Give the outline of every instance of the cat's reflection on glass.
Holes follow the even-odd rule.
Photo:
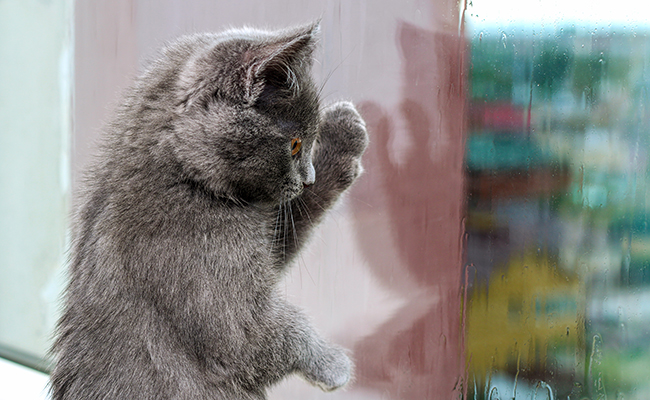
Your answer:
[[[402,56],[402,100],[396,112],[387,111],[374,102],[365,103],[362,108],[372,140],[364,162],[370,172],[362,177],[352,193],[357,239],[374,273],[385,286],[406,299],[406,304],[374,333],[356,345],[359,384],[390,393],[390,398],[416,400],[432,398],[449,398],[460,389],[459,379],[462,375],[461,329],[460,312],[461,304],[462,246],[463,164],[464,144],[463,43],[456,33],[431,32],[405,23],[398,27],[398,43]],[[402,154],[395,152],[395,141],[405,142]]]

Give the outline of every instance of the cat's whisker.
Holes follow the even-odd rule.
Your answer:
[[[292,229],[293,233],[294,240],[296,251],[299,247],[298,240],[296,232],[295,221],[294,223],[293,213],[291,205],[291,201],[289,201],[288,204],[289,208],[289,212],[291,216]],[[308,268],[307,267],[303,257],[302,258],[302,254],[300,254],[300,258],[302,261],[302,263],[307,274],[314,285],[316,285],[316,283]],[[301,274],[303,267],[302,269],[299,262],[299,270]],[[299,197],[295,198],[299,200]],[[297,205],[298,207],[298,203],[294,203]],[[302,273],[301,275],[301,281],[302,279]]]
[[[327,206],[324,206],[316,200],[316,198],[319,199],[324,202],[325,200],[322,198],[316,193],[312,191],[313,194],[315,198],[314,199],[315,204],[321,208],[323,210],[327,210],[325,209],[331,207],[331,204]],[[330,210],[330,212],[334,213],[340,216],[344,215],[342,214],[340,210],[336,209],[332,209],[334,210]]]
[[[374,208],[374,206],[366,201],[365,201],[360,198],[356,196],[350,195],[348,195],[349,198],[359,203],[369,207],[370,208]]]
[[[298,208],[302,216],[304,212],[311,226],[314,226],[314,222],[310,216],[309,207],[302,195],[296,198],[296,202],[295,204]],[[304,260],[302,253],[298,253],[300,254],[300,258],[305,269],[311,281],[315,284],[316,283],[307,266]],[[322,243],[327,243],[319,236],[317,236]]]
[[[320,86],[318,90],[318,97],[322,99],[321,96],[323,90],[326,84],[332,76],[343,64],[350,56],[354,51],[356,47],[356,45],[335,67],[329,72],[325,79]]]
[[[325,86],[334,73],[338,67],[338,66],[331,71],[330,71],[324,80],[321,84],[318,90],[318,97],[321,98],[322,91],[324,90]]]
[[[281,202],[279,208],[278,206],[277,214],[274,226],[274,231],[271,243],[270,251],[269,255],[273,255],[272,254],[278,241],[278,236],[280,221],[280,220],[282,204]]]
[[[312,190],[310,189],[305,189],[307,190],[312,194],[312,198],[311,199],[316,206],[317,206],[324,211],[325,211],[325,207],[323,207],[323,205],[318,202],[317,198],[323,201],[324,201],[319,195]],[[330,213],[334,213],[338,215],[339,216],[343,216],[343,215],[339,210],[335,209],[334,210],[330,210]],[[334,221],[338,228],[338,220],[334,218]],[[327,206],[331,208],[331,204]]]
[[[297,207],[298,214],[299,212],[300,217],[304,216],[303,215],[302,209],[299,207],[299,203],[298,203],[300,199],[300,195],[293,200],[292,201],[296,200],[295,201],[294,205]]]
[[[308,188],[305,189],[305,190],[310,193],[311,201],[317,206],[324,212],[327,210],[318,202],[317,198],[321,197],[319,195],[312,190]]]
[[[314,226],[314,224],[309,213],[309,208],[305,201],[302,197],[298,197],[298,201],[299,201],[297,204],[301,210],[304,209],[304,212],[308,219],[311,226]],[[302,207],[299,205],[302,204]]]
[[[279,253],[283,253],[282,245],[283,247],[283,243],[282,243],[284,235],[283,236],[284,222],[283,224],[284,212],[283,207],[284,203],[282,202],[281,202],[278,209],[278,221],[277,225],[278,229],[276,241],[277,245],[277,249]]]
[[[298,249],[299,247],[295,223],[293,215],[293,211],[291,205],[291,201],[290,201],[286,204],[288,204],[290,217],[291,217],[291,228],[293,235],[295,248]]]
[[[288,221],[287,208],[286,203],[283,208],[284,216],[284,226],[283,247],[283,260],[286,260],[287,245],[288,227]]]

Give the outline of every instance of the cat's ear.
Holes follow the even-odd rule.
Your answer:
[[[252,105],[262,98],[282,96],[290,96],[299,90],[298,73],[311,66],[312,55],[318,39],[320,24],[318,22],[295,29],[268,42],[259,47],[243,52],[243,63],[245,70],[244,78],[245,102]]]

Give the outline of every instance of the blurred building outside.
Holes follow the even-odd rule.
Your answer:
[[[650,359],[648,307],[639,303],[650,294],[650,256],[647,195],[650,118],[648,103],[650,40],[647,31],[619,29],[580,31],[570,26],[532,35],[516,29],[476,33],[470,40],[470,102],[466,162],[468,182],[467,239],[466,253],[470,280],[467,323],[466,358],[469,368],[486,386],[477,397],[490,391],[489,377],[502,372],[532,382],[550,383],[559,398],[610,396],[641,399],[650,395],[650,385],[638,376],[650,373]]]

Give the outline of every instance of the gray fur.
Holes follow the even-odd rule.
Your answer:
[[[318,28],[317,24],[274,33],[249,29],[183,37],[167,47],[131,89],[107,129],[100,154],[87,176],[84,191],[79,196],[64,313],[59,323],[54,352],[56,364],[50,380],[53,400],[104,399],[265,399],[267,388],[293,372],[325,390],[340,388],[351,379],[352,363],[345,351],[321,338],[298,309],[277,294],[277,283],[324,213],[361,173],[360,158],[368,143],[364,123],[352,104],[344,101],[322,109],[309,71]],[[296,137],[302,138],[302,150],[292,157],[289,142]]]

